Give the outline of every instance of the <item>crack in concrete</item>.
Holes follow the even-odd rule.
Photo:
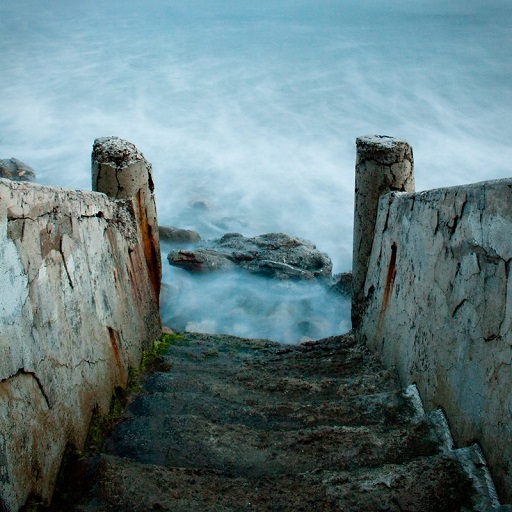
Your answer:
[[[72,289],[74,289],[74,287],[70,271],[67,264],[66,259],[62,245],[63,243],[62,238],[61,236],[60,242],[60,246],[59,250],[62,258],[63,264],[68,280],[69,284]]]
[[[35,372],[26,370],[22,367],[17,370],[17,372],[4,379],[0,380],[0,384],[8,381],[17,377],[21,375],[27,375],[31,376],[35,380],[48,408],[51,409],[52,407],[48,396],[45,391],[42,383],[38,377]]]
[[[107,222],[111,219],[106,218],[104,212],[100,208],[96,213],[88,215],[86,214],[81,214],[74,216],[70,213],[64,214],[54,208],[54,210],[43,213],[37,216],[23,215],[15,215],[8,212],[7,221],[11,222],[19,220],[30,220],[36,222],[42,218],[51,216],[59,219],[66,218],[72,219],[73,218],[82,219],[98,218],[102,219],[103,217]]]
[[[506,264],[512,261],[512,257],[507,259],[505,259],[497,253],[497,251],[490,246],[488,249],[472,241],[466,244],[467,248],[476,254],[477,258],[482,257],[486,262],[492,263],[496,265],[503,261]],[[480,261],[479,264],[480,267]]]
[[[455,308],[452,313],[452,318],[454,318],[455,317],[457,313],[468,300],[465,297]]]

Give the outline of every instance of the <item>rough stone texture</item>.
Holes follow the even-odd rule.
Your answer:
[[[332,271],[332,262],[327,255],[318,251],[312,243],[302,239],[281,233],[270,233],[251,238],[247,238],[237,233],[225,234],[221,239],[205,242],[199,247],[193,250],[187,250],[171,251],[168,255],[168,260],[171,265],[177,266],[193,272],[201,272],[238,267],[258,274],[280,279],[330,279]]]
[[[143,381],[141,393],[129,397],[128,407],[100,452],[64,472],[68,476],[54,505],[54,511],[99,512],[114,510],[139,512],[156,510],[192,512],[250,511],[441,512],[491,511],[497,502],[486,480],[478,450],[453,450],[445,419],[440,410],[425,416],[414,388],[401,392],[394,371],[386,371],[366,347],[348,335],[287,347],[265,340],[249,340],[233,337],[188,333],[171,337],[171,344]]]
[[[171,226],[159,226],[159,235],[161,240],[171,243],[178,244],[193,244],[198,242],[202,239],[199,233],[193,230],[183,229]]]
[[[346,297],[350,298],[352,295],[352,272],[347,272],[334,275],[330,287],[332,290]]]
[[[377,210],[378,198],[385,193],[392,191],[414,192],[413,158],[412,149],[407,142],[392,137],[377,135],[369,135],[357,138],[356,142],[357,150],[355,177],[354,241],[353,250],[353,281],[352,324],[354,328],[358,327],[364,306],[364,286],[372,244]]]
[[[9,159],[0,159],[0,178],[9,179],[15,181],[34,181],[36,176],[34,171],[31,167],[26,164],[15,158]]]
[[[143,347],[159,334],[160,321],[157,301],[144,251],[144,234],[137,200],[114,201],[99,193],[74,191],[0,179],[0,325],[0,506],[0,510],[17,511],[31,494],[46,503],[51,498],[53,487],[66,446],[80,447],[84,442],[93,409],[108,410],[113,387],[126,384],[128,366],[138,366]]]
[[[476,440],[482,445],[503,502],[512,503],[512,276],[510,267],[512,259],[512,179],[508,179],[412,194],[391,193],[380,199],[374,240],[365,287],[367,306],[360,330],[362,336],[382,354],[387,364],[396,366],[403,383],[416,383],[427,408],[443,407],[453,430],[456,442],[463,446]]]
[[[148,266],[152,271],[150,276],[154,290],[156,300],[158,301],[161,283],[161,260],[159,244],[159,236],[152,170],[152,166],[134,144],[117,137],[105,137],[94,140],[92,155],[92,190],[102,192],[115,199],[125,199],[134,200],[138,218],[145,258]]]

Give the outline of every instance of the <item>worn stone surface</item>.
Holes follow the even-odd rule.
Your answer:
[[[80,447],[84,441],[93,408],[107,411],[114,386],[126,384],[128,366],[138,366],[143,347],[158,335],[160,324],[158,309],[143,248],[139,214],[134,200],[113,201],[103,194],[68,190],[0,179],[0,322],[0,505],[0,510],[17,511],[31,494],[45,503],[50,497],[66,445]]]
[[[200,234],[196,231],[187,229],[183,229],[172,226],[159,226],[159,235],[161,240],[171,243],[180,244],[191,244],[199,242],[201,238]]]
[[[476,490],[484,472],[479,462],[469,460],[469,452],[452,451],[441,412],[424,415],[413,392],[400,392],[394,372],[385,370],[364,346],[348,335],[287,347],[268,341],[188,333],[172,337],[171,345],[142,382],[142,392],[131,397],[123,418],[106,441],[102,452],[65,470],[67,481],[76,485],[57,497],[53,510],[98,512],[110,510],[218,511],[394,511],[448,512],[492,509],[493,499],[485,489]]]
[[[330,288],[340,294],[346,297],[352,297],[352,272],[346,272],[334,275]]]
[[[36,177],[35,172],[31,167],[19,160],[15,158],[11,158],[9,159],[0,159],[0,178],[9,179],[15,181],[27,181],[31,182],[35,180]]]
[[[139,223],[142,245],[147,265],[151,269],[150,276],[156,301],[158,302],[161,282],[161,261],[157,215],[152,174],[152,166],[134,144],[118,137],[105,137],[94,140],[91,158],[92,170],[92,186],[93,190],[105,193],[112,198],[133,200]]]
[[[201,272],[238,267],[259,274],[280,279],[327,279],[331,277],[332,269],[332,263],[329,257],[317,250],[311,242],[282,233],[270,233],[251,238],[247,238],[237,233],[229,233],[219,239],[203,243],[197,248],[192,250],[171,251],[168,256],[169,264],[195,272]]]
[[[413,158],[412,149],[407,142],[391,137],[379,135],[369,135],[357,138],[356,142],[357,152],[355,175],[354,237],[353,250],[353,281],[352,324],[354,328],[358,327],[364,306],[364,286],[372,244],[377,211],[378,198],[388,192],[393,191],[414,192]]]
[[[403,383],[416,383],[428,408],[443,406],[457,441],[460,445],[476,439],[482,446],[503,501],[512,503],[512,302],[512,276],[510,269],[512,258],[512,180],[507,179],[412,194],[393,193],[382,197],[379,203],[374,242],[365,287],[367,307],[361,326],[361,335],[382,354],[387,364],[396,366]]]

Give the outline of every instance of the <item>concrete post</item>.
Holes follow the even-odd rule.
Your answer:
[[[92,155],[92,187],[94,191],[102,192],[112,198],[133,200],[136,214],[144,243],[144,253],[151,275],[153,287],[158,301],[159,296],[161,279],[161,263],[156,205],[154,195],[154,186],[152,176],[152,166],[134,144],[117,137],[107,137],[94,140]]]
[[[378,203],[380,196],[392,191],[414,192],[413,156],[412,149],[406,141],[386,136],[376,135],[370,135],[357,138],[356,142],[357,152],[355,175],[354,237],[353,244],[352,286],[353,290],[351,315],[353,328],[358,329],[365,307],[364,287],[368,269],[368,264],[373,242]]]

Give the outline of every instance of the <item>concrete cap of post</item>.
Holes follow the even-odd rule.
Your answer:
[[[413,156],[411,146],[405,140],[383,135],[366,135],[357,138],[356,142],[358,162],[366,160],[372,160],[382,164],[387,165],[409,159],[412,163]]]
[[[92,155],[92,186],[93,190],[105,193],[111,197],[121,199],[135,197],[141,190],[153,195],[154,189],[151,164],[144,157],[134,144],[118,137],[108,137],[98,138],[94,141]]]
[[[93,159],[100,163],[111,163],[120,168],[124,168],[138,161],[146,160],[143,155],[134,144],[115,136],[110,137],[104,137],[95,139],[93,146]]]

